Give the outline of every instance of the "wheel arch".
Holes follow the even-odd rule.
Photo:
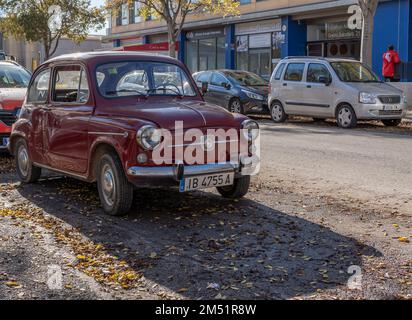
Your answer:
[[[353,107],[351,103],[344,101],[341,102],[339,102],[335,107],[334,112],[335,118],[337,117],[337,113],[339,108],[340,107],[344,105],[346,105],[350,107],[355,113],[357,117],[356,111]]]
[[[89,172],[88,177],[90,181],[95,181],[96,179],[97,160],[104,154],[108,153],[112,153],[116,155],[121,159],[121,156],[118,151],[114,145],[107,141],[102,141],[94,143],[96,144],[92,147],[90,154],[89,168],[88,172]]]

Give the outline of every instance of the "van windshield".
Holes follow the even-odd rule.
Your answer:
[[[96,77],[100,93],[106,97],[113,97],[136,96],[142,95],[147,96],[196,96],[197,94],[193,87],[189,77],[183,69],[177,65],[169,63],[145,61],[126,61],[124,62],[117,62],[100,65],[96,70]]]
[[[377,76],[365,65],[359,62],[345,61],[341,61],[337,62],[332,62],[330,63],[332,67],[338,76],[341,81],[346,82],[381,82]]]

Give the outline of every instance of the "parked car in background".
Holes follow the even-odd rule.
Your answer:
[[[250,114],[251,113],[268,113],[267,99],[268,89],[268,81],[253,73],[245,71],[227,70],[215,70],[213,71],[204,71],[193,74],[195,80],[198,87],[204,89],[204,99],[208,102],[219,105],[234,113]]]
[[[356,126],[358,120],[379,120],[387,126],[398,126],[408,110],[405,96],[402,91],[382,81],[372,72],[368,66],[357,61],[345,59],[330,59],[314,57],[291,57],[281,60],[273,72],[270,81],[270,91],[268,100],[271,117],[274,122],[284,122],[289,115],[299,115],[322,119],[331,118],[336,118],[338,125],[343,128],[351,128]]]
[[[16,120],[20,109],[23,103],[26,94],[27,88],[30,78],[30,72],[15,62],[9,61],[0,61],[0,150],[7,150],[12,125]]]
[[[243,163],[240,157],[236,158],[241,152],[237,147],[235,153],[220,153],[225,158],[221,161],[194,162],[190,162],[176,154],[180,150],[192,155],[194,146],[202,149],[199,154],[215,150],[219,142],[208,135],[209,129],[223,128],[230,129],[237,136],[243,135],[247,142],[246,153],[253,148],[252,142],[257,138],[258,124],[242,115],[231,113],[217,106],[205,103],[196,85],[184,64],[170,57],[121,52],[94,52],[61,56],[47,61],[37,69],[31,80],[26,101],[21,111],[18,121],[14,124],[9,147],[16,160],[17,174],[23,183],[35,182],[40,176],[42,169],[47,169],[90,182],[96,181],[103,209],[109,214],[120,215],[128,212],[133,202],[133,186],[177,186],[181,192],[199,189],[215,187],[222,196],[230,198],[241,198],[248,192],[250,177],[245,170],[253,165]],[[197,143],[190,134],[190,142],[178,142],[180,131],[176,130],[176,122],[181,123],[182,135],[195,129],[202,135]],[[179,135],[170,140],[163,134],[164,130]],[[233,143],[225,137],[218,146]],[[166,158],[160,164],[156,156]],[[161,148],[166,139],[167,144]]]

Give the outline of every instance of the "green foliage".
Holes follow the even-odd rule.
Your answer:
[[[105,17],[103,9],[91,7],[90,0],[0,0],[0,7],[3,12],[3,17],[0,21],[0,30],[7,36],[12,36],[18,39],[22,39],[33,42],[40,41],[44,46],[47,59],[56,51],[61,36],[66,36],[70,39],[78,43],[86,38],[89,30],[93,27],[100,30],[104,25]],[[49,8],[52,6],[59,6],[61,13],[60,19],[61,23],[54,31],[50,29],[49,22],[52,14]]]

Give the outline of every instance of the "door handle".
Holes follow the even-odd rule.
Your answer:
[[[305,86],[308,88],[312,88],[312,86],[310,85]]]
[[[281,84],[284,86],[285,86],[289,85],[286,83]]]
[[[41,109],[44,111],[51,111],[51,108],[49,107],[42,107]]]

